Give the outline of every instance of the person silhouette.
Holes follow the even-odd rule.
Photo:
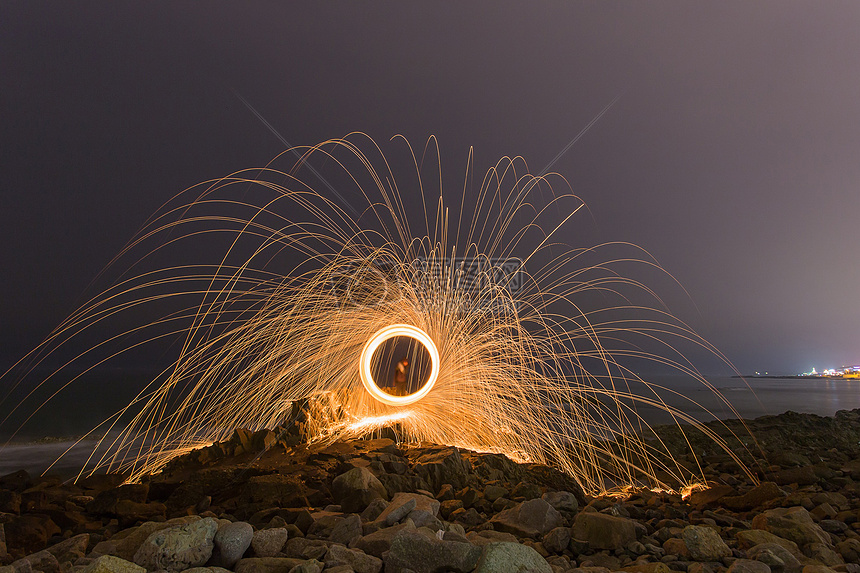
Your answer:
[[[405,356],[397,364],[394,376],[394,383],[393,394],[400,396],[407,395],[408,391],[408,379],[409,361]]]

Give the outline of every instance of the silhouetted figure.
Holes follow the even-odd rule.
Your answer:
[[[409,361],[405,357],[397,364],[394,376],[394,383],[393,394],[399,396],[407,395],[408,391],[408,381]]]

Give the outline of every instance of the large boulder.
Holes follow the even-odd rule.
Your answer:
[[[684,528],[682,535],[683,540],[687,548],[690,558],[696,561],[709,562],[715,562],[721,559],[732,555],[732,551],[721,538],[715,530],[706,526],[695,526],[691,525]]]
[[[366,467],[356,467],[334,478],[332,485],[332,493],[336,502],[341,505],[342,512],[351,513],[358,513],[362,511],[375,499],[387,499],[386,489],[378,479]]]
[[[410,570],[416,573],[441,573],[452,571],[459,573],[467,573],[474,569],[482,553],[481,548],[467,542],[445,541],[422,533],[418,530],[405,529],[394,536],[390,549],[383,558],[386,573],[398,573]]]
[[[135,527],[121,531],[109,539],[96,544],[92,551],[98,555],[113,555],[127,561],[133,561],[135,553],[147,538],[155,532],[169,528],[189,524],[199,520],[200,516],[186,516],[163,522],[147,522]]]
[[[779,508],[765,511],[755,517],[752,521],[752,527],[756,529],[763,529],[783,538],[794,542],[803,550],[806,545],[814,543],[822,543],[826,545],[830,545],[831,540],[829,535],[820,528],[813,520],[807,510],[802,507],[792,507],[788,508]]]
[[[485,545],[474,573],[507,573],[511,572],[522,573],[553,573],[553,569],[547,562],[535,549],[519,543],[503,542],[495,542]]]
[[[193,567],[203,566],[210,559],[214,546],[214,538],[218,528],[218,524],[216,520],[210,517],[196,521],[190,524],[166,529],[151,534],[135,553],[134,562],[150,571],[165,570],[169,572],[176,572]]]
[[[540,498],[536,498],[518,504],[495,515],[490,521],[494,529],[511,533],[520,537],[536,538],[561,525],[562,521],[561,515],[546,501]]]
[[[247,522],[233,522],[225,524],[218,528],[214,538],[214,550],[208,565],[231,569],[244,555],[251,543],[254,534],[253,527]]]
[[[578,540],[587,541],[590,547],[599,550],[605,549],[612,550],[625,548],[631,543],[637,539],[637,528],[635,522],[628,519],[595,512],[580,512],[574,522],[572,536]]]

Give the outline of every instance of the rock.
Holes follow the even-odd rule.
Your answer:
[[[81,573],[144,573],[147,571],[144,568],[131,562],[114,556],[104,555],[94,560],[81,571]]]
[[[442,573],[448,571],[467,573],[474,569],[482,553],[481,548],[469,543],[442,540],[425,535],[417,530],[405,529],[396,534],[392,540],[390,549],[383,558],[386,573],[398,573],[408,569],[418,573]]]
[[[801,562],[787,549],[781,545],[776,543],[765,543],[754,546],[747,551],[747,558],[758,560],[771,566],[772,570],[778,570],[780,561],[782,563],[783,573],[799,573],[802,568]]]
[[[240,503],[247,504],[252,504],[265,501],[268,507],[299,507],[308,505],[307,497],[311,492],[296,475],[271,474],[250,477],[240,491]]]
[[[292,558],[268,557],[264,558],[244,558],[237,562],[234,568],[235,573],[289,573],[295,567],[305,562],[307,560]]]
[[[684,528],[682,535],[683,540],[688,550],[690,558],[696,561],[709,562],[719,561],[723,557],[727,557],[732,555],[731,550],[721,538],[718,533],[711,528],[706,526],[688,526]]]
[[[775,543],[781,545],[793,555],[798,557],[802,554],[797,544],[793,542],[763,530],[754,529],[750,530],[739,531],[736,535],[740,549],[749,549],[755,546],[766,543]]]
[[[407,499],[398,498],[398,496],[403,496],[403,493],[397,493],[392,501],[389,505],[380,515],[378,519],[386,524],[386,526],[391,526],[405,518],[416,506],[416,500],[411,498]]]
[[[251,546],[256,557],[274,557],[278,555],[284,546],[288,537],[288,533],[286,528],[272,528],[255,531],[252,535]]]
[[[766,564],[760,561],[745,559],[737,559],[728,568],[727,573],[771,573],[771,568]]]
[[[175,572],[190,568],[204,565],[211,557],[214,546],[214,538],[218,528],[216,520],[212,518],[205,518],[189,524],[157,531],[149,536],[135,553],[134,562],[150,571],[166,570],[170,572]]]
[[[496,530],[509,532],[520,537],[527,537],[536,538],[562,524],[562,519],[559,513],[548,503],[544,499],[537,498],[518,504],[512,508],[496,514],[490,521]]]
[[[106,541],[100,542],[93,548],[93,552],[102,555],[114,555],[128,561],[133,561],[135,553],[147,538],[155,532],[172,527],[184,525],[200,520],[199,516],[186,516],[163,522],[147,522],[139,526],[121,531]]]
[[[349,513],[363,512],[374,499],[384,499],[388,496],[386,490],[382,483],[365,467],[356,467],[336,477],[332,482],[332,493],[336,502],[342,506],[342,511]]]
[[[682,539],[673,537],[668,539],[663,543],[662,547],[666,554],[670,555],[674,555],[686,558],[689,557],[689,552],[686,545]]]
[[[322,559],[326,553],[330,544],[323,540],[315,540],[302,538],[289,539],[282,551],[289,557],[305,560],[312,559]]]
[[[365,510],[361,512],[360,517],[363,522],[371,522],[377,520],[379,516],[388,506],[388,502],[383,499],[379,498],[372,500]]]
[[[335,525],[328,537],[332,542],[344,545],[349,545],[362,535],[362,525],[360,517],[356,514],[351,514]]]
[[[860,540],[854,538],[850,538],[837,544],[836,549],[846,562],[852,563],[850,562],[856,563],[860,562]]]
[[[786,494],[773,482],[764,482],[750,490],[741,496],[728,496],[723,498],[720,502],[724,507],[737,511],[747,511],[761,506],[771,500],[786,497]]]
[[[325,556],[326,571],[338,566],[347,565],[356,573],[380,573],[383,563],[381,559],[358,550],[354,549],[349,549],[340,545],[332,545],[329,549]]]
[[[547,492],[540,497],[555,509],[561,511],[575,512],[578,508],[578,502],[576,496],[572,493],[565,491],[558,491],[554,492]]]
[[[463,459],[458,449],[454,447],[446,447],[442,448],[424,448],[413,461],[413,471],[431,487],[431,491],[437,491],[445,484],[449,484],[456,489],[460,489],[466,485],[466,481],[470,468],[468,462]]]
[[[17,570],[21,570],[24,566],[35,571],[40,571],[44,573],[60,573],[60,565],[56,557],[47,551],[43,550],[27,556],[12,563],[12,567]],[[28,563],[26,566],[24,562]]]
[[[208,565],[231,569],[244,555],[251,543],[254,533],[252,526],[248,523],[239,521],[225,524],[219,527],[214,537],[214,550]]]
[[[553,569],[539,553],[532,548],[519,543],[503,542],[495,542],[485,545],[474,573],[507,573],[511,572],[522,573],[553,573]]]
[[[483,493],[484,497],[487,501],[492,502],[499,498],[508,496],[509,492],[506,488],[496,485],[489,485],[485,487]]]
[[[323,564],[316,560],[307,560],[293,567],[288,573],[321,573],[323,566]]]
[[[570,542],[570,528],[566,527],[556,527],[545,534],[542,541],[543,545],[549,553],[553,553],[560,554],[567,548]]]
[[[780,485],[798,484],[799,485],[812,485],[818,483],[819,479],[812,466],[802,466],[804,467],[786,468],[774,473],[773,477],[775,482]]]
[[[394,537],[403,530],[415,530],[415,526],[413,522],[407,519],[404,523],[390,527],[382,529],[368,535],[363,536],[354,543],[354,548],[362,550],[366,553],[377,557],[382,558],[384,552],[389,550]]]
[[[637,528],[635,523],[629,519],[593,512],[580,512],[575,519],[572,531],[572,537],[589,543],[590,547],[596,549],[607,549],[612,550],[625,548],[629,543],[637,540]]]
[[[85,556],[89,543],[90,535],[86,533],[74,536],[48,548],[47,551],[54,555],[60,564],[68,561],[73,562],[80,558]]]
[[[105,490],[98,493],[92,502],[87,504],[86,509],[88,513],[100,515],[110,515],[115,513],[118,501],[124,500],[140,504],[146,503],[149,489],[148,484],[127,484],[114,488]]]
[[[839,554],[830,546],[822,543],[812,543],[805,546],[803,549],[805,555],[828,566],[835,566],[843,564],[843,560]]]
[[[752,522],[752,528],[763,529],[783,538],[795,542],[800,548],[810,543],[823,543],[830,546],[830,536],[817,525],[807,511],[801,507],[791,507],[768,510],[756,516]]]
[[[127,499],[123,499],[116,502],[112,513],[118,517],[122,523],[131,524],[140,521],[148,521],[163,520],[166,515],[167,509],[165,505],[158,502],[144,503],[140,503]]]
[[[60,529],[51,518],[43,514],[26,514],[11,519],[4,524],[7,549],[13,557],[22,557],[27,554],[39,550],[47,545],[49,539],[53,536],[61,533]]]
[[[405,493],[401,492],[395,494],[387,508],[379,515],[378,519],[385,521],[386,525],[390,526],[408,516],[415,522],[417,528],[431,521],[427,516],[420,514],[425,511],[432,518],[439,515],[440,506],[440,502],[434,498],[415,493]]]
[[[0,489],[0,512],[7,513],[19,514],[21,510],[21,506],[22,498],[20,493],[10,490],[4,490]]]

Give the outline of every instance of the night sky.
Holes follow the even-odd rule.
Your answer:
[[[207,3],[33,2],[0,3],[0,159],[2,194],[0,237],[0,366],[4,369],[35,345],[80,302],[87,285],[155,209],[183,188],[245,168],[262,166],[285,148],[235,95],[240,93],[293,145],[307,145],[362,130],[382,142],[399,133],[420,147],[430,134],[438,137],[449,196],[457,196],[470,145],[481,173],[503,155],[521,155],[539,172],[612,100],[618,101],[554,166],[589,206],[565,240],[577,247],[607,241],[631,241],[648,250],[687,289],[664,293],[670,309],[723,351],[742,372],[764,371],[793,373],[860,362],[860,2],[432,2]]]

